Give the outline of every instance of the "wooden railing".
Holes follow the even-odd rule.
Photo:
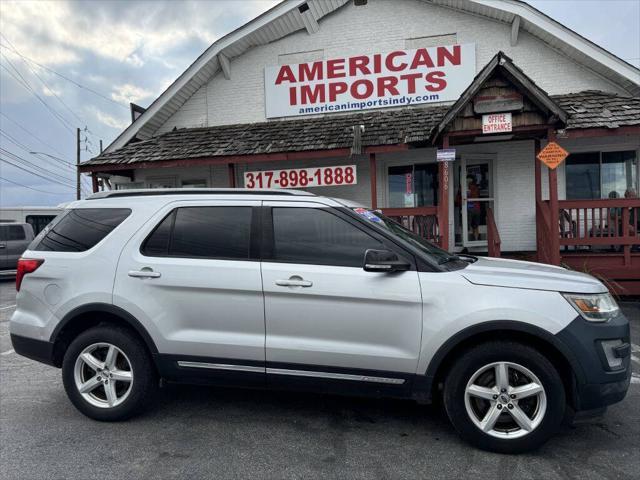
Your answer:
[[[559,224],[560,246],[621,247],[636,245],[640,244],[640,199],[630,199],[574,200],[559,201]]]
[[[386,208],[382,209],[383,214],[426,239],[435,243],[440,244],[441,240],[438,217],[438,208],[434,206],[430,207],[404,208]]]
[[[487,229],[488,251],[488,256],[498,258],[501,256],[501,252],[500,248],[501,244],[501,240],[497,226],[495,220],[494,214],[492,209],[489,206],[487,209]]]

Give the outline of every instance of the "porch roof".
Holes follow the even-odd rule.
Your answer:
[[[104,153],[82,164],[82,171],[108,171],[110,166],[117,165],[120,170],[127,164],[136,169],[136,164],[160,161],[258,155],[343,149],[350,149],[354,142],[354,126],[364,125],[361,141],[363,147],[406,145],[428,141],[434,130],[452,107],[446,105],[415,107],[394,110],[386,110],[311,118],[175,130],[141,141],[133,142],[122,148],[108,153]],[[550,97],[568,114],[566,130],[594,128],[613,129],[626,126],[640,126],[640,97],[626,97],[598,91],[581,92]]]

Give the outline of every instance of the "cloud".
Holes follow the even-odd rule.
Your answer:
[[[128,116],[124,115],[120,117],[117,117],[101,110],[96,107],[90,108],[90,110],[98,121],[104,125],[118,130],[122,130],[128,126],[130,122],[130,118]]]
[[[246,0],[242,1],[188,2],[96,2],[42,1],[16,0],[3,2],[1,25],[4,34],[22,53],[39,62],[49,65],[71,64],[80,61],[83,51],[102,57],[139,67],[144,65],[147,57],[161,56],[187,43],[195,41],[204,47],[210,44],[229,29],[220,27],[230,20],[241,18],[240,23],[252,16],[259,14],[277,2],[273,0],[266,1]]]
[[[128,84],[119,85],[114,87],[115,91],[111,93],[111,98],[116,101],[123,103],[137,103],[152,96],[154,92],[132,84],[126,83]]]

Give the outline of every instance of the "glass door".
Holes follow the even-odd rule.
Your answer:
[[[464,247],[487,246],[487,208],[493,208],[494,196],[493,185],[492,164],[491,160],[485,159],[479,160],[463,158],[461,160],[460,185],[459,191],[462,219],[462,243]]]

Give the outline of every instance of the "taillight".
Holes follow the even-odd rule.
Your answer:
[[[43,259],[32,259],[20,258],[17,265],[16,284],[16,290],[20,291],[21,284],[24,276],[37,270],[44,261]]]

